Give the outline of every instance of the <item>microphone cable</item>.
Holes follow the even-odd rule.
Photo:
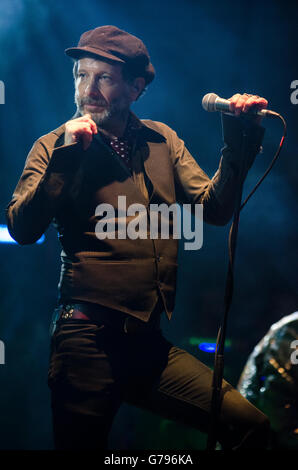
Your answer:
[[[287,127],[286,122],[282,115],[281,115],[277,113],[274,117],[278,118],[282,121],[283,127],[283,135],[280,142],[277,150],[270,164],[267,169],[263,175],[259,180],[255,186],[251,191],[242,204],[240,208],[241,211],[245,205],[261,184],[269,173],[278,158],[284,143],[287,133]]]
[[[228,270],[226,280],[224,302],[224,311],[222,321],[218,332],[215,352],[213,378],[212,383],[212,393],[210,421],[206,450],[214,450],[217,441],[216,428],[219,421],[219,417],[221,405],[220,398],[222,384],[224,365],[224,349],[228,314],[232,300],[234,285],[234,263],[239,223],[240,213],[243,208],[264,180],[271,170],[281,152],[287,132],[287,128],[285,120],[280,114],[276,113],[274,116],[280,118],[283,124],[283,134],[277,150],[271,162],[263,175],[248,195],[241,205],[242,191],[244,180],[242,177],[244,169],[244,157],[242,160],[242,173],[240,170],[239,185],[236,197],[236,207],[234,213],[234,218],[229,233],[228,247],[229,259]],[[241,152],[242,158],[245,148],[245,140],[246,136],[244,132]]]

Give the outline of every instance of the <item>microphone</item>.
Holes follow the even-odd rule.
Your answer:
[[[228,113],[233,114],[229,107],[230,105],[230,101],[219,97],[219,96],[214,93],[208,93],[203,97],[202,102],[202,106],[205,111],[212,112],[219,111]],[[252,111],[246,114],[254,114],[262,117],[266,117],[270,116],[275,117],[279,117],[279,114],[273,111],[266,109],[256,111]]]

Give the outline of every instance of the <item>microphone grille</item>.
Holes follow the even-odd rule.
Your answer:
[[[216,110],[215,104],[216,100],[218,97],[218,95],[214,93],[209,93],[205,95],[202,100],[202,106],[204,109],[205,110],[209,112],[215,112]]]

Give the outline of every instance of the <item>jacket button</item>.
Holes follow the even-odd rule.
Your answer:
[[[161,258],[160,256],[160,254],[159,256],[158,254],[156,258],[159,263]]]

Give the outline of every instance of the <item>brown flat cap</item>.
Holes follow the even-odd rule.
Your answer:
[[[93,55],[99,57],[126,64],[129,70],[136,76],[140,76],[144,77],[147,85],[155,78],[155,71],[150,59],[147,49],[143,42],[138,38],[114,26],[108,25],[95,28],[82,34],[79,41],[78,46],[66,49],[65,53],[76,60],[85,55]]]

